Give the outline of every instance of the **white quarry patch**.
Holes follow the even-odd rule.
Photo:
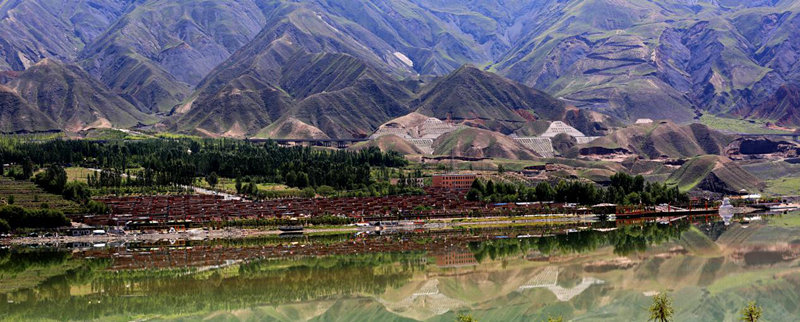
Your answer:
[[[400,52],[394,52],[393,55],[407,65],[407,66],[411,67],[415,66],[414,65],[413,61],[404,54]]]
[[[555,156],[555,152],[550,138],[540,137],[514,137],[513,140],[529,148],[534,151],[539,155],[546,158],[551,158]]]
[[[436,118],[430,117],[419,123],[407,126],[392,123],[383,125],[369,137],[374,140],[386,135],[395,135],[414,145],[418,148],[425,154],[431,154],[434,152],[433,145],[433,141],[437,138],[443,135],[463,128],[463,126],[455,125],[443,121]]]
[[[573,137],[581,137],[585,136],[584,134],[573,127],[563,122],[559,121],[556,121],[551,123],[549,128],[540,136],[547,137],[551,138],[563,133]]]
[[[548,289],[557,297],[559,301],[566,302],[579,295],[593,285],[605,284],[605,281],[590,277],[584,277],[580,284],[568,289],[561,286],[557,285],[558,276],[559,272],[557,267],[549,266],[526,283],[518,288],[519,291],[528,289],[541,288]]]

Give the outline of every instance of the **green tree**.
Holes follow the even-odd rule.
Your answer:
[[[83,203],[88,201],[91,195],[91,191],[88,184],[81,182],[73,181],[66,184],[63,190],[62,194],[64,198],[70,200]]]
[[[60,194],[63,190],[67,182],[67,175],[65,170],[60,166],[55,164],[50,166],[43,172],[37,174],[34,179],[34,182],[43,189],[49,192],[56,194]]]
[[[22,175],[24,179],[28,179],[33,175],[34,165],[32,161],[29,157],[26,157],[24,161],[22,163]]]
[[[471,316],[473,315],[467,314],[458,314],[456,321],[459,322],[476,322],[479,321]]]
[[[322,185],[324,186],[320,186],[316,189],[317,193],[325,197],[329,197],[334,195],[336,192],[335,188],[331,187],[332,186]]]
[[[501,164],[499,166],[498,164],[497,171],[498,173],[502,174],[506,171],[505,167]]]
[[[242,187],[243,189],[241,177],[237,177],[235,181],[235,189],[237,194],[242,194]]]
[[[754,301],[748,303],[747,307],[744,308],[741,313],[742,315],[741,320],[748,322],[756,322],[760,320],[763,312],[762,308]]]
[[[658,294],[653,297],[653,302],[649,308],[650,316],[649,321],[664,322],[668,322],[672,320],[674,313],[672,305],[672,301],[666,293],[663,292]]]
[[[557,316],[559,317],[550,317],[548,318],[548,322],[563,322],[563,317],[561,316]]]
[[[311,187],[307,187],[303,189],[301,193],[302,197],[307,198],[314,198],[316,195],[316,191]]]
[[[474,188],[470,189],[466,196],[466,199],[469,201],[479,201],[481,200],[483,196],[481,192],[477,189]]]
[[[555,191],[551,185],[546,182],[541,182],[536,185],[535,190],[535,196],[537,201],[553,201],[555,198]]]
[[[480,179],[475,179],[472,184],[470,189],[474,189],[483,194],[484,193],[486,192],[486,188],[482,181],[478,180]]]
[[[207,175],[205,179],[206,179],[207,182],[211,187],[213,190],[215,187],[218,183],[219,182],[219,178],[216,172],[211,172],[211,173]]]
[[[9,195],[7,199],[7,204],[9,205],[13,205],[15,203],[15,199],[14,195]]]
[[[11,227],[10,226],[6,220],[0,219],[0,233],[7,233],[11,231]]]
[[[486,186],[484,194],[485,196],[489,196],[493,195],[496,191],[494,182],[491,179],[486,185]]]
[[[91,214],[108,214],[110,211],[109,207],[106,204],[92,200],[91,200],[87,203],[86,207],[87,211]]]

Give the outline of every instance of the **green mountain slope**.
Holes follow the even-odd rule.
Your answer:
[[[53,120],[43,113],[29,104],[13,90],[7,87],[0,85],[0,133],[28,133],[58,131],[60,128]]]
[[[404,84],[425,84],[421,81],[450,74],[438,82],[460,86],[458,91],[410,96],[412,103],[400,102],[406,109],[488,123],[487,128],[527,135],[537,132],[529,123],[532,118],[567,120],[589,135],[604,132],[602,116],[580,111],[557,118],[558,107],[549,111],[541,101],[512,105],[533,99],[528,88],[499,93],[492,85],[500,82],[489,74],[454,73],[467,63],[477,70],[492,72],[554,96],[567,105],[603,113],[631,123],[639,118],[668,119],[683,124],[703,114],[754,118],[787,127],[799,126],[796,90],[800,82],[800,22],[800,2],[788,0],[746,2],[737,0],[545,0],[541,1],[501,0],[355,0],[351,1],[239,0],[230,1],[102,0],[31,1],[11,0],[0,2],[0,71],[25,69],[48,57],[80,66],[140,110],[152,114],[165,113],[188,114],[197,106],[232,104],[240,108],[262,107],[238,122],[254,122],[234,132],[252,133],[289,116],[334,135],[362,135],[380,119],[401,109],[381,103],[398,97],[383,89],[351,87],[345,72],[340,80],[317,77],[332,74],[310,69],[298,58],[310,54],[339,54],[353,57],[386,78],[403,79]],[[354,103],[370,105],[362,110],[379,108],[356,123],[349,115],[346,123],[337,129],[335,116],[319,114],[351,111]],[[218,128],[207,123],[205,129],[226,132],[236,117],[232,116]],[[247,94],[228,103],[229,92],[243,90]],[[466,110],[435,106],[460,101]],[[490,77],[480,87],[470,77]],[[377,92],[382,98],[363,100]],[[200,114],[193,123],[209,119]],[[496,91],[482,98],[481,91]],[[285,73],[291,63],[296,71]],[[332,108],[321,107],[331,101]]]
[[[58,123],[60,127],[68,131],[75,132],[90,128],[106,128],[111,127],[126,128],[141,124],[153,123],[156,119],[139,111],[134,106],[110,91],[104,85],[97,81],[77,66],[63,64],[51,59],[45,59],[23,72],[16,78],[10,81],[7,85],[15,90],[33,106]]]
[[[290,118],[323,131],[327,136],[348,138],[367,136],[385,121],[409,113],[406,103],[413,95],[397,81],[373,68],[356,58],[348,55],[323,53],[302,55],[297,53],[287,60],[276,73],[267,77],[252,73],[244,73],[227,82],[223,87],[209,86],[199,93],[197,99],[185,110],[178,110],[176,117],[179,130],[224,134],[234,128],[239,128],[228,134],[235,136],[251,136],[257,133],[280,133],[286,131],[260,131],[275,122],[282,123]]]
[[[270,3],[251,0],[241,0],[225,2],[188,0],[170,1],[153,0],[142,2],[120,19],[81,52],[81,63],[87,70],[144,111],[166,112],[188,97],[193,87],[197,84],[215,67],[256,35],[263,26]]]
[[[466,128],[445,134],[435,140],[433,145],[434,149],[434,155],[444,155],[481,158],[485,157],[490,158],[498,158],[522,160],[530,160],[539,157],[534,151],[528,148],[508,137],[499,133],[490,131],[473,128]]]
[[[73,61],[77,58],[79,51],[101,34],[117,19],[129,10],[132,0],[67,0],[57,1],[35,0],[8,0],[0,2],[0,70],[23,70],[44,58],[56,58],[63,61]]]
[[[669,121],[663,121],[650,124],[637,124],[613,132],[588,144],[581,146],[581,148],[603,147],[612,149],[621,148],[639,155],[655,158],[665,157],[670,158],[683,158],[709,154],[722,154],[726,146],[733,141],[734,137],[710,129],[704,125],[696,123],[682,126]]]
[[[742,190],[753,192],[761,190],[764,186],[763,182],[748,172],[726,157],[713,155],[707,155],[694,158],[690,160],[668,177],[667,182],[677,184],[680,189],[686,191],[694,189],[730,194],[737,194]]]

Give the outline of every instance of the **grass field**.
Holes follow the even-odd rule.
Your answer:
[[[67,214],[80,212],[81,206],[74,202],[66,200],[59,195],[56,195],[45,192],[30,181],[18,181],[5,177],[0,177],[0,203],[5,204],[8,200],[10,196],[14,196],[14,204],[26,208],[41,208],[45,203],[49,208],[60,210]]]
[[[796,195],[800,194],[800,177],[784,177],[779,179],[767,180],[767,188],[765,189],[765,193],[771,195]]]
[[[769,218],[769,224],[773,226],[784,227],[800,227],[800,212],[793,212],[788,214],[779,216],[773,216]]]
[[[739,133],[750,133],[779,134],[788,133],[790,132],[767,128],[765,121],[755,120],[745,120],[719,117],[708,114],[704,114],[700,119],[700,123],[704,124],[711,128],[724,131]]]
[[[91,174],[95,171],[90,170],[86,168],[76,167],[65,168],[66,174],[67,172],[68,181],[72,181],[87,182],[87,175]]]
[[[289,192],[300,192],[301,190],[296,188],[292,188],[282,184],[265,183],[257,184],[258,189],[264,191]],[[215,186],[215,190],[222,191],[228,193],[236,193],[235,184],[235,179],[223,178],[219,178],[219,183]],[[211,188],[204,178],[195,183],[200,187],[209,189]]]

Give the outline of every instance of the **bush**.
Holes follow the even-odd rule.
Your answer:
[[[85,183],[80,182],[76,181],[73,181],[66,184],[63,190],[62,194],[64,198],[70,200],[78,202],[83,203],[87,201],[91,195],[90,187]]]
[[[18,206],[4,206],[0,208],[0,219],[6,222],[12,230],[23,228],[56,228],[70,225],[70,220],[64,216],[62,212],[56,210],[46,209],[28,210]]]
[[[11,231],[11,228],[7,221],[0,219],[0,233],[7,233]]]
[[[90,200],[87,204],[86,206],[87,210],[90,214],[106,214],[110,213],[110,209],[109,208],[106,204],[92,200]]]
[[[316,189],[317,193],[325,197],[329,197],[335,195],[336,193],[336,189],[330,186],[324,185],[320,186]]]
[[[45,171],[37,174],[34,178],[34,183],[35,183],[44,190],[56,194],[61,194],[67,182],[67,175],[65,171],[61,166],[57,165],[52,165]]]
[[[305,198],[313,198],[317,195],[316,194],[315,190],[311,187],[307,187],[302,190],[301,195]]]

